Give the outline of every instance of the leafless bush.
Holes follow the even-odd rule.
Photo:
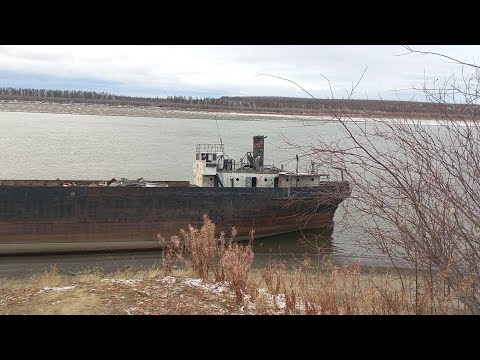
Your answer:
[[[388,314],[430,314],[433,306],[436,314],[449,314],[459,311],[453,295],[436,294],[434,303],[431,302],[431,291],[430,284],[422,279],[417,281],[413,273],[403,277],[403,286],[399,274],[382,273],[373,270],[369,272],[362,272],[359,264],[348,264],[340,266],[329,263],[322,267],[316,269],[305,263],[295,267],[290,271],[284,271],[282,266],[277,263],[267,264],[262,270],[274,308],[277,312],[281,308],[275,301],[280,296],[284,296],[283,313],[288,314]],[[281,290],[276,293],[272,278],[276,278],[276,283],[281,285]]]
[[[252,249],[253,233],[247,246],[233,241],[237,231],[232,230],[232,238],[226,243],[221,238],[215,239],[215,225],[205,216],[204,225],[199,229],[190,228],[188,234],[184,236],[185,242],[190,241],[184,258],[179,236],[171,238],[172,245],[164,251],[164,274],[170,274],[175,259],[184,259],[190,264],[193,271],[205,281],[214,280],[208,276],[212,274],[216,281],[221,277],[235,294],[237,303],[243,303],[248,295],[251,302],[255,303],[257,313],[312,314],[426,314],[430,313],[445,314],[456,312],[460,309],[459,294],[472,292],[472,278],[464,278],[456,291],[447,292],[445,286],[447,277],[444,272],[435,272],[423,271],[424,275],[412,271],[406,277],[395,274],[385,274],[374,271],[362,272],[359,264],[338,266],[328,262],[323,263],[321,267],[313,264],[307,254],[301,263],[288,270],[285,263],[273,260],[260,269],[261,281],[249,278],[254,254]],[[202,244],[216,244],[214,250],[206,251],[199,249]],[[194,249],[193,253],[188,252]]]
[[[180,230],[181,237],[175,236],[170,239],[170,244],[166,244],[160,236],[159,238],[164,245],[162,254],[163,260],[163,265],[165,274],[171,273],[175,261],[179,259],[187,262],[195,274],[202,279],[206,281],[210,280],[210,275],[213,275],[215,281],[226,281],[235,293],[238,300],[243,300],[243,296],[247,291],[255,296],[258,291],[254,288],[247,289],[248,272],[252,264],[254,255],[252,250],[252,246],[254,231],[252,230],[250,234],[250,242],[246,245],[235,242],[235,237],[237,233],[236,228],[232,228],[232,232],[228,244],[225,240],[225,235],[223,231],[217,239],[216,234],[216,225],[209,219],[207,215],[203,215],[203,224],[200,228],[196,228],[189,226],[188,230]],[[183,245],[180,244],[182,239]]]
[[[49,271],[46,271],[40,274],[36,275],[33,276],[33,281],[35,285],[35,286],[40,287],[52,287],[59,286],[62,282],[62,277],[60,274],[56,265],[53,265]]]
[[[183,229],[180,232],[185,244],[185,249],[188,255],[187,261],[192,269],[201,279],[208,280],[210,271],[213,273],[217,281],[222,281],[224,278],[223,270],[220,266],[220,261],[225,250],[225,237],[223,232],[217,240],[215,233],[216,227],[214,223],[206,215],[202,216],[204,222],[201,228],[197,229],[190,225],[187,231]]]
[[[331,114],[339,131],[340,137],[328,142],[319,136],[315,145],[289,144],[328,167],[341,168],[352,186],[353,192],[345,207],[348,220],[346,227],[360,231],[358,240],[361,246],[379,251],[387,255],[395,269],[406,266],[416,270],[414,289],[416,294],[415,307],[417,313],[423,313],[425,304],[430,307],[429,312],[433,313],[443,306],[444,299],[453,294],[473,313],[480,314],[479,272],[480,268],[480,123],[478,118],[479,106],[480,71],[478,66],[449,58],[464,67],[459,81],[454,75],[442,83],[435,80],[431,86],[426,82],[420,90],[430,102],[435,103],[440,111],[432,115],[432,120],[428,122],[417,120],[408,114],[407,108],[402,118],[354,119],[331,108]],[[401,293],[382,293],[386,306],[381,312],[399,312],[404,311],[393,307]],[[409,291],[399,271],[403,293]],[[407,47],[410,53],[421,53]],[[349,96],[355,91],[353,86]]]
[[[162,246],[162,262],[164,274],[165,276],[171,274],[175,265],[176,261],[180,260],[184,260],[183,253],[184,250],[182,245],[178,236],[172,236],[169,243],[159,234],[157,236],[159,241]]]
[[[237,302],[243,301],[243,297],[247,289],[248,273],[254,258],[254,254],[252,249],[253,231],[250,234],[250,242],[246,245],[236,243],[231,240],[228,243],[227,247],[224,252],[221,261],[221,267],[225,275],[225,279],[235,294]]]
[[[286,268],[284,263],[275,260],[271,260],[261,269],[261,273],[262,277],[265,282],[267,289],[269,293],[274,295],[278,295],[284,287],[285,275]]]

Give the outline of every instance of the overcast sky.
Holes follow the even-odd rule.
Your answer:
[[[422,86],[425,77],[428,81],[444,79],[454,73],[459,74],[462,68],[436,56],[416,54],[397,56],[406,52],[401,45],[351,46],[312,45],[292,46],[288,45],[183,46],[160,45],[146,46],[94,46],[48,46],[44,45],[28,46],[10,46],[0,46],[0,87],[21,87],[72,90],[89,90],[135,96],[158,96],[179,95],[204,97],[235,96],[282,96],[309,97],[292,83],[258,74],[268,74],[290,79],[296,82],[318,98],[330,97],[329,83],[323,77],[329,78],[335,97],[342,98],[359,79],[367,66],[367,70],[355,93],[354,98],[410,100],[414,96],[414,100],[422,101],[421,94],[410,88]],[[417,46],[411,47],[418,50],[439,52],[466,62],[480,61],[480,46],[473,45],[451,46]]]

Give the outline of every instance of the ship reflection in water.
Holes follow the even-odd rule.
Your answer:
[[[275,260],[283,262],[288,266],[298,265],[304,261],[305,255],[316,262],[329,259],[331,255],[333,255],[336,250],[332,240],[333,228],[327,228],[325,229],[311,229],[272,236],[255,240],[253,243],[253,248],[255,256],[253,267],[260,267],[269,261]]]
[[[31,255],[17,255],[1,257],[0,268],[1,276],[7,278],[16,278],[51,270],[54,265],[62,275],[72,275],[88,273],[94,270],[103,273],[128,270],[137,270],[162,266],[162,253],[159,249],[147,251],[101,252],[87,253]],[[253,247],[255,255],[252,268],[260,268],[271,260],[281,261],[289,268],[294,265],[299,264],[303,261],[305,254],[316,263],[330,258],[337,250],[332,241],[332,229],[308,230],[273,236],[254,240]]]
[[[131,251],[58,254],[0,256],[0,276],[6,278],[19,278],[51,270],[54,265],[62,275],[75,275],[89,273],[93,271],[98,271],[102,273],[111,273],[116,271],[139,270],[162,266],[162,252],[158,249],[146,251]],[[257,239],[253,241],[254,258],[252,267],[257,270],[265,265],[270,261],[279,261],[285,264],[287,268],[302,264],[306,255],[310,259],[310,263],[316,268],[329,261],[340,266],[345,263],[360,263],[365,266],[381,265],[387,261],[379,262],[379,256],[361,257],[348,255],[342,245],[335,245],[335,240],[332,235],[334,229],[310,230],[296,232]]]

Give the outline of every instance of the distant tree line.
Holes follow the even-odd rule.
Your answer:
[[[316,114],[329,112],[334,110],[356,114],[374,113],[403,114],[433,114],[446,113],[453,114],[458,113],[475,115],[479,110],[478,105],[466,104],[442,104],[426,102],[393,101],[387,100],[321,99],[263,96],[224,96],[217,98],[210,97],[174,96],[169,96],[165,98],[155,97],[141,97],[117,95],[102,92],[75,90],[59,90],[24,88],[1,87],[0,92],[0,100],[35,101],[65,103],[101,104],[112,106],[146,106],[222,110],[226,109],[244,111],[294,113]]]

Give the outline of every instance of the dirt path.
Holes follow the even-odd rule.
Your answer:
[[[120,315],[147,314],[235,314],[247,313],[244,306],[236,305],[234,294],[221,284],[207,284],[198,279],[186,277],[156,276],[141,279],[129,278],[101,278],[94,275],[77,278],[64,278],[61,284],[56,286],[46,285],[44,281],[34,282],[26,286],[16,285],[5,285],[0,288],[0,314],[50,314],[54,315],[77,314],[81,315],[90,314],[116,314]],[[51,278],[48,282],[53,283]]]

